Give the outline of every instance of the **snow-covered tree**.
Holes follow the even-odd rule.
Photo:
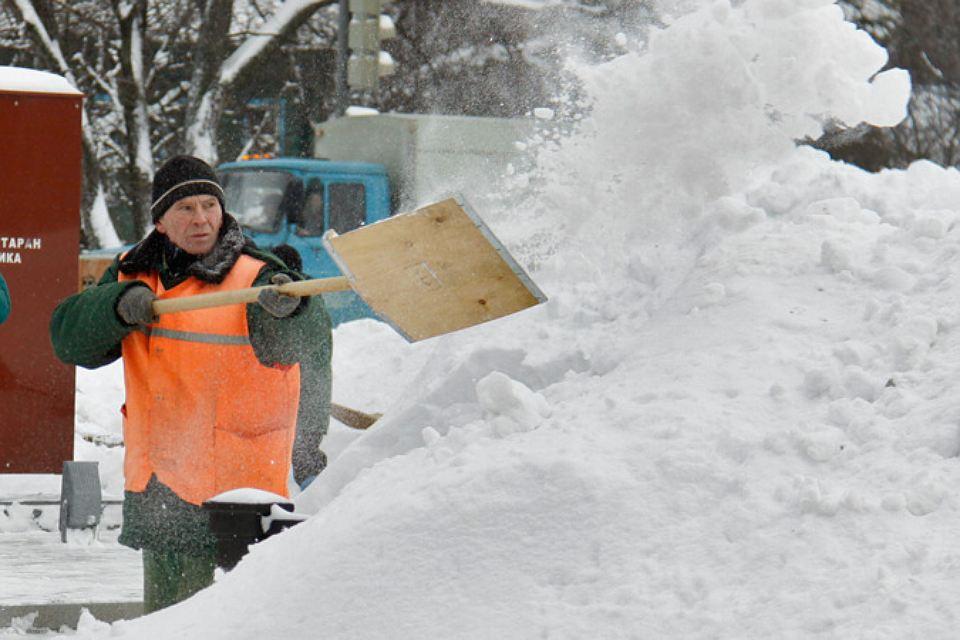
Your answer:
[[[145,45],[147,25],[147,0],[110,0],[120,32],[120,46],[117,57],[119,68],[115,83],[104,87],[109,90],[115,90],[117,103],[122,112],[125,132],[123,154],[127,188],[126,193],[133,216],[134,228],[139,236],[149,223],[149,210],[153,169],[153,159],[145,67],[146,59]]]
[[[225,102],[234,89],[251,69],[262,63],[285,42],[291,39],[300,27],[321,7],[333,4],[335,0],[287,0],[276,7],[273,13],[268,16],[232,51],[225,45],[231,25],[231,16],[234,0],[210,0],[205,8],[200,33],[194,48],[194,69],[189,96],[186,118],[188,126],[184,151],[215,161],[218,156],[216,133]]]
[[[62,75],[75,86],[82,87],[75,72],[74,58],[67,55],[60,43],[64,36],[58,23],[54,4],[49,0],[5,0],[5,8],[21,26],[23,37],[32,44],[30,52],[42,66]],[[107,212],[104,186],[97,151],[97,144],[90,125],[89,100],[82,114],[82,135],[83,167],[85,187],[83,194],[81,210],[82,232],[88,243],[95,245],[119,245],[119,239]]]
[[[488,0],[481,2],[469,0],[409,0],[393,3],[392,10],[399,33],[398,40],[386,44],[397,63],[398,73],[384,82],[380,108],[405,111],[504,116],[521,116],[536,107],[554,104],[569,88],[563,65],[569,53],[603,58],[623,52],[615,35],[622,32],[636,33],[655,21],[651,2],[640,0]]]
[[[278,136],[281,109],[286,129],[301,132],[299,153],[308,153],[310,126],[333,116],[337,0],[0,0],[0,63],[47,69],[65,76],[85,94],[83,234],[87,247],[110,246],[137,239],[149,229],[150,184],[156,163],[178,153],[191,153],[214,164],[246,150],[292,153]],[[651,21],[653,3],[642,0],[397,0],[385,6],[398,24],[399,37],[384,44],[397,60],[399,73],[384,81],[373,106],[395,111],[519,117],[542,105],[563,109],[562,98],[571,93],[563,66],[567,46],[572,45],[592,56],[607,57],[622,51],[615,34]]]
[[[908,69],[914,86],[907,118],[898,127],[887,129],[863,126],[850,133],[829,135],[818,141],[818,145],[828,149],[833,155],[873,170],[893,166],[904,166],[917,159],[926,158],[947,166],[960,164],[960,5],[953,0],[842,0],[841,4],[848,17],[886,48],[890,56],[888,66]]]
[[[149,225],[150,183],[154,169],[154,158],[189,152],[214,163],[218,162],[217,131],[223,109],[242,79],[287,41],[317,9],[335,0],[286,0],[282,2],[236,2],[232,0],[110,0],[108,8],[97,2],[55,2],[51,0],[2,0],[1,6],[9,22],[22,25],[19,36],[31,46],[15,51],[8,63],[48,69],[64,76],[87,95],[83,121],[85,185],[82,212],[84,239],[89,246],[115,246],[120,242],[106,207],[108,199],[117,209],[128,240],[141,237]]]

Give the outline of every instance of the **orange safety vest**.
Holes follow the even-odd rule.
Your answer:
[[[125,486],[127,491],[143,492],[152,474],[184,500],[197,505],[223,491],[250,486],[286,496],[299,399],[299,365],[273,368],[261,365],[250,343],[245,304],[160,315],[160,320],[145,330],[132,331],[122,342],[126,395],[124,412]],[[251,287],[264,262],[243,254],[221,284],[209,284],[192,277],[166,291],[157,273],[118,276],[120,281],[141,280],[163,299]]]

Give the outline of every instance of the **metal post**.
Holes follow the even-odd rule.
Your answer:
[[[59,525],[62,542],[67,542],[67,529],[91,529],[95,531],[100,521],[102,509],[102,496],[98,470],[98,463],[93,461],[64,461],[63,466],[61,489],[61,501]]]
[[[348,35],[350,18],[349,5],[349,0],[339,0],[339,9],[337,39],[336,82],[337,97],[336,102],[336,116],[343,116],[347,109],[349,100],[348,71],[349,50],[348,45]]]

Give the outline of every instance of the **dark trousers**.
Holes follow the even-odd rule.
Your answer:
[[[191,555],[175,552],[143,549],[144,612],[149,613],[169,606],[186,599],[197,592],[213,583],[215,565],[215,552],[204,555]]]

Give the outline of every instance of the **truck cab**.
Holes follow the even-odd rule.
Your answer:
[[[216,169],[224,189],[226,210],[237,218],[246,233],[259,246],[268,250],[280,244],[289,244],[302,256],[304,273],[313,278],[339,276],[340,271],[321,244],[322,235],[330,229],[343,233],[387,217],[391,214],[390,182],[384,165],[362,162],[340,162],[318,159],[288,158],[270,158],[224,163]],[[366,304],[354,292],[324,293],[324,301],[335,325],[352,319],[373,316]]]

